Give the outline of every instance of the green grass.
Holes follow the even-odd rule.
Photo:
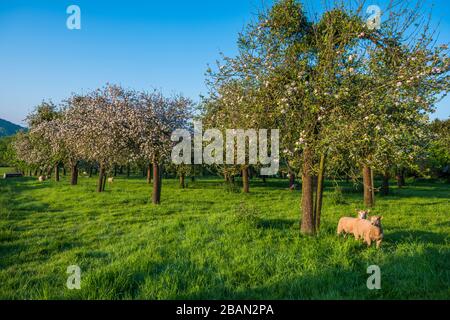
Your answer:
[[[13,168],[7,167],[0,167],[0,176],[3,177],[3,174],[6,173],[13,173],[17,171]]]
[[[334,234],[339,216],[354,214],[356,208],[362,208],[362,195],[344,184],[345,204],[335,205],[331,203],[331,183],[326,186],[321,231],[318,237],[299,236],[300,192],[287,190],[287,180],[269,179],[266,187],[257,179],[251,182],[251,194],[241,194],[225,188],[220,179],[204,179],[189,183],[188,189],[180,189],[175,180],[163,180],[162,204],[156,207],[150,203],[151,187],[141,178],[117,178],[102,195],[95,192],[96,178],[79,177],[79,186],[70,186],[67,181],[39,183],[35,178],[0,180],[0,298],[5,299],[418,299],[450,299],[450,293],[450,198],[450,186],[438,183],[417,183],[402,189],[393,188],[391,197],[378,197],[374,214],[383,214],[385,240],[381,249],[369,248],[351,238],[339,238]],[[66,286],[68,265],[79,265],[82,272],[81,290],[69,290]],[[381,290],[367,290],[367,267],[374,264],[381,267]]]

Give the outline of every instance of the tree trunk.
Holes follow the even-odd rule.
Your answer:
[[[93,170],[92,166],[89,166],[89,171],[88,175],[89,173],[89,178],[91,178],[93,174]]]
[[[191,180],[191,182],[195,182],[196,172],[196,167],[194,164],[192,167],[192,172],[190,176]]]
[[[373,198],[372,188],[371,169],[366,164],[363,168],[363,177],[364,197],[364,203],[366,207],[373,207],[374,203]]]
[[[59,170],[59,166],[60,165],[56,164],[54,170],[55,170],[54,174],[55,172],[55,181],[58,182],[60,181]]]
[[[244,167],[242,170],[242,174],[243,188],[243,192],[245,193],[249,193],[249,177],[248,168],[249,167],[245,166]]]
[[[182,173],[179,178],[180,180],[180,186],[183,190],[185,187],[185,175],[186,174]]]
[[[312,167],[313,156],[312,152],[309,147],[304,149],[303,157],[302,178],[302,199],[301,197],[302,213],[301,227],[300,229],[301,233],[309,235],[313,235],[315,232],[315,228],[313,216],[313,178],[311,173]]]
[[[290,172],[289,175],[289,187],[290,189],[294,187],[293,186],[295,185],[295,174],[292,172]]]
[[[71,185],[77,185],[78,177],[78,170],[77,163],[71,166]]]
[[[130,165],[127,165],[127,177],[130,177]]]
[[[161,186],[161,176],[160,167],[157,160],[154,157],[153,162],[153,183],[152,200],[153,204],[160,204]]]
[[[63,169],[63,176],[66,177],[66,167],[64,164]]]
[[[266,176],[262,176],[262,181],[265,185],[267,181],[266,180]]]
[[[147,184],[151,184],[152,180],[151,174],[152,168],[152,166],[150,162],[147,167]]]
[[[405,186],[405,180],[404,176],[405,170],[403,169],[399,169],[401,170],[398,170],[396,175],[397,185],[400,188],[404,186]]]
[[[372,169],[370,170],[371,178],[371,192],[372,202],[372,206],[375,206],[375,195],[374,178],[374,170]]]
[[[114,171],[113,176],[116,177],[117,175],[117,166],[114,166]]]
[[[381,191],[381,194],[385,196],[389,195],[389,177],[390,179],[389,173],[387,170],[383,175]]]
[[[104,169],[102,165],[100,165],[98,177],[97,192],[102,192],[104,189]]]
[[[103,178],[102,191],[105,191],[107,178],[107,172],[108,171],[104,170]]]
[[[317,186],[315,200],[314,214],[315,220],[315,226],[316,232],[318,232],[320,228],[320,222],[322,205],[323,195],[324,184],[325,170],[325,165],[326,155],[322,154],[320,159],[319,170],[317,178]]]

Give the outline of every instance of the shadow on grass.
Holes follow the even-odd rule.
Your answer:
[[[407,242],[417,242],[425,244],[430,244],[430,243],[434,244],[443,245],[449,240],[449,236],[447,234],[422,231],[414,230],[410,230],[408,231],[398,231],[390,232],[386,235],[386,239],[393,243],[397,244]]]
[[[448,284],[449,278],[448,271],[450,267],[450,250],[440,251],[429,248],[422,253],[404,256],[393,256],[385,261],[379,261],[375,258],[368,258],[358,262],[351,267],[337,266],[324,268],[317,272],[313,272],[297,276],[288,276],[280,281],[263,281],[267,283],[235,290],[227,284],[182,297],[188,299],[448,299]],[[367,267],[373,264],[379,265],[381,270],[381,290],[368,290],[367,285]]]
[[[436,226],[443,227],[450,227],[450,221],[446,221],[444,222],[435,224]]]
[[[294,227],[294,226],[299,222],[295,220],[279,219],[261,219],[257,222],[257,226],[258,228],[269,229],[289,229]]]

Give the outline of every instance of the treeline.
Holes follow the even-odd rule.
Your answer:
[[[171,134],[175,129],[186,128],[188,120],[191,116],[192,101],[181,96],[167,98],[158,92],[139,92],[124,89],[119,86],[109,85],[84,95],[74,95],[67,99],[58,107],[50,102],[43,102],[26,118],[30,131],[17,134],[11,144],[11,159],[15,166],[26,172],[43,172],[48,176],[53,169],[55,179],[59,181],[59,169],[62,164],[70,169],[72,186],[77,184],[80,165],[92,172],[92,169],[98,170],[97,192],[104,191],[108,172],[118,166],[129,166],[133,164],[152,166],[154,185],[152,199],[155,204],[160,203],[161,183],[161,165],[170,155],[172,145]]]

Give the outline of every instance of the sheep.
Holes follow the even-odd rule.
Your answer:
[[[355,239],[359,240],[361,238],[369,247],[373,241],[377,242],[376,243],[376,247],[379,248],[381,244],[382,240],[384,236],[383,230],[381,224],[382,216],[374,216],[367,220],[361,220],[355,223],[354,227],[354,231]]]
[[[363,238],[363,232],[365,229],[366,223],[361,223],[357,222],[354,228],[354,235],[356,240],[358,240],[361,238]],[[379,228],[380,228],[381,232],[383,232],[383,230],[381,224],[382,216],[373,216],[369,219],[365,221],[370,222],[370,224]]]
[[[44,176],[39,176],[38,179],[39,182],[42,182],[46,180],[46,177]]]
[[[358,218],[348,217],[344,217],[340,218],[337,229],[337,234],[339,235],[345,232],[346,234],[350,233],[354,234],[354,226],[356,222],[357,221],[361,220],[365,220],[369,211],[360,210],[359,212],[358,210]]]
[[[109,182],[107,183],[113,183],[114,182],[114,178],[113,177],[109,177],[107,181]]]

